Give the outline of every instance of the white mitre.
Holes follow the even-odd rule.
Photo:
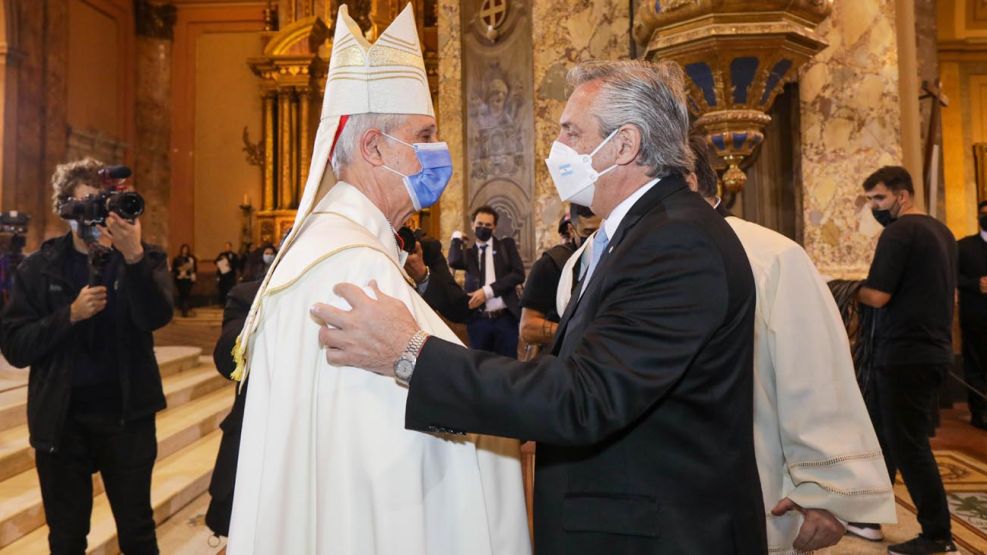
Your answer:
[[[365,38],[358,25],[349,15],[345,4],[338,9],[321,116],[307,180],[292,229],[270,267],[255,298],[233,353],[237,366],[232,378],[242,382],[248,370],[250,358],[246,356],[250,338],[259,321],[261,306],[272,274],[302,228],[302,222],[337,179],[330,165],[332,150],[348,116],[362,114],[401,114],[435,116],[412,6],[410,2],[372,46]]]

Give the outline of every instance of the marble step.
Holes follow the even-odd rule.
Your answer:
[[[151,496],[155,522],[160,525],[201,496],[207,489],[221,437],[221,431],[215,431],[167,458],[158,461],[154,470]],[[94,497],[92,517],[87,554],[114,555],[119,553],[116,535],[116,529],[109,504],[104,493]],[[39,526],[22,537],[0,549],[0,555],[13,555],[48,552],[47,537],[48,531],[47,526]],[[204,549],[197,553],[213,553]]]
[[[195,347],[167,347],[155,347],[155,353],[162,377],[173,375],[199,366],[202,355],[202,349]],[[25,382],[24,386],[0,392],[0,431],[5,430],[26,424],[27,418],[26,412],[27,388]]]
[[[168,376],[162,380],[168,406],[174,408],[190,402],[220,388],[229,389],[229,396],[233,395],[231,382],[222,377],[213,367],[202,365],[193,370],[188,370]],[[33,467],[34,451],[30,446],[27,423],[15,427],[0,431],[0,481]]]
[[[202,438],[215,432],[223,418],[228,414],[233,402],[233,386],[229,385],[186,403],[163,411],[157,416],[158,465],[171,456],[198,442]],[[36,471],[31,468],[0,482],[0,547],[7,545],[34,529],[44,524],[44,516],[40,490]],[[103,487],[98,475],[94,475],[94,494],[102,493]],[[211,466],[215,462],[214,457],[207,463]]]
[[[159,525],[156,532],[159,549],[161,553],[171,555],[217,555],[225,550],[226,538],[215,537],[204,521],[206,512],[211,498],[208,492],[202,494],[176,514]]]

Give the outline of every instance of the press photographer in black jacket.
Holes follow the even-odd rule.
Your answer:
[[[10,299],[0,318],[0,349],[11,365],[30,368],[28,395],[28,422],[31,444],[34,448],[52,553],[84,553],[92,508],[92,474],[99,470],[115,517],[121,551],[125,553],[158,553],[150,496],[151,473],[157,452],[155,413],[166,407],[161,380],[154,354],[152,332],[172,319],[172,290],[166,255],[160,248],[142,242],[140,220],[128,221],[111,212],[103,225],[93,228],[71,221],[72,232],[45,242],[39,251],[26,258],[16,272]],[[52,178],[54,212],[67,202],[84,199],[121,184],[100,174],[104,164],[90,158],[57,166]],[[100,275],[92,276],[88,247],[82,235],[88,227],[88,238],[102,246],[106,255]]]

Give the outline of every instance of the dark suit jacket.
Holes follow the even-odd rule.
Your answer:
[[[421,235],[418,239],[422,246],[423,260],[429,270],[430,277],[426,288],[422,295],[427,304],[448,320],[457,323],[465,323],[471,313],[468,305],[469,297],[455,281],[445,257],[441,254],[441,242]]]
[[[492,237],[494,267],[496,279],[491,285],[494,295],[503,298],[508,310],[519,320],[521,309],[516,287],[524,282],[525,277],[524,266],[513,238],[498,239]],[[449,251],[449,266],[458,270],[465,270],[466,274],[465,290],[471,293],[484,285],[484,276],[480,276],[478,250],[474,242],[467,248],[461,239],[453,239]]]
[[[728,224],[677,176],[660,181],[633,206],[618,228],[581,299],[572,301],[564,314],[552,355],[527,364],[479,351],[471,351],[433,337],[425,343],[411,381],[406,409],[406,426],[417,431],[461,430],[537,441],[534,516],[537,555],[574,554],[760,554],[766,552],[763,503],[755,461],[753,439],[753,324],[755,293],[751,269],[742,246]]]
[[[982,276],[987,276],[987,243],[978,234],[966,237],[958,241],[958,281],[960,318],[965,327],[987,328],[987,295],[980,292],[979,281]]]

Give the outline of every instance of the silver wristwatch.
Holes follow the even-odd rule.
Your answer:
[[[404,350],[394,364],[394,372],[397,382],[407,387],[409,384],[416,365],[418,356],[425,342],[430,337],[428,333],[420,329],[412,337]]]

